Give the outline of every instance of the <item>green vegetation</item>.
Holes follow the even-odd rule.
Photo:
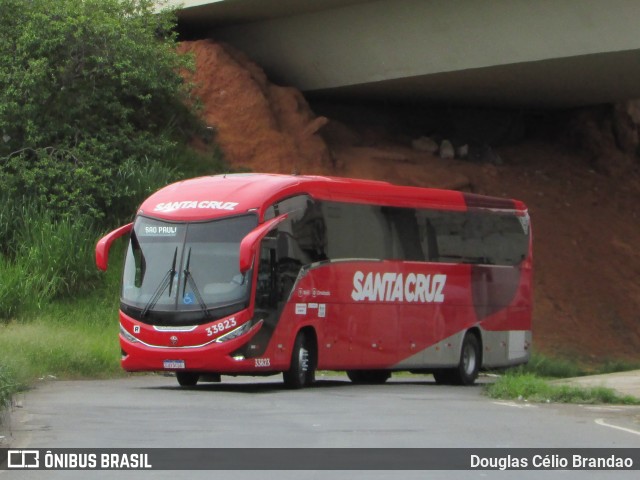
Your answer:
[[[0,404],[5,404],[11,393],[41,377],[95,377],[120,374],[117,314],[120,251],[113,252],[110,273],[100,275],[94,264],[95,241],[115,226],[128,222],[142,200],[158,188],[181,178],[224,171],[220,151],[212,143],[212,132],[202,125],[181,72],[191,68],[192,58],[176,53],[175,15],[171,10],[158,11],[155,0],[0,0]],[[188,146],[196,136],[212,146],[210,155],[195,154]]]
[[[631,362],[623,360],[618,360],[614,359],[612,360],[608,360],[602,364],[602,365],[599,369],[599,373],[605,374],[608,373],[636,370],[640,370],[640,363],[636,362]]]
[[[603,374],[640,369],[640,363],[636,363],[625,361],[618,359],[600,359],[595,365],[592,360],[586,361],[581,361],[577,358],[572,359],[552,357],[533,352],[528,363],[509,370],[510,374],[533,374],[543,378],[568,378],[589,375]]]
[[[114,245],[113,260],[107,273],[102,275],[100,284],[76,294],[40,302],[24,299],[19,313],[11,320],[0,324],[0,401],[6,401],[10,394],[27,386],[40,378],[98,378],[123,374],[119,366],[118,324],[118,291],[122,265],[120,261],[124,252],[124,244]]]
[[[42,310],[25,321],[17,321],[1,327],[0,347],[2,363],[12,371],[17,385],[25,385],[35,379],[49,375],[70,378],[102,377],[119,373],[119,357],[117,317],[117,307],[112,296],[110,303],[100,296],[93,294],[85,299],[74,301],[66,301],[50,305],[46,312]]]
[[[611,389],[602,387],[588,388],[573,386],[552,384],[549,380],[638,369],[640,365],[619,361],[607,361],[595,366],[582,364],[575,360],[561,359],[533,353],[529,363],[509,370],[494,383],[487,387],[487,394],[493,398],[525,400],[535,402],[592,403],[640,404],[640,400],[630,396],[621,396]]]
[[[16,385],[15,376],[10,372],[6,366],[0,366],[0,410],[8,404],[10,400],[12,393],[18,389],[18,385]]]
[[[9,318],[17,312],[21,305],[32,304],[39,307],[52,299],[61,297],[72,293],[77,294],[85,292],[99,280],[97,270],[92,266],[93,248],[97,235],[97,229],[93,220],[86,216],[56,218],[54,213],[32,201],[25,204],[5,196],[0,207],[0,216],[7,219],[7,224],[12,224],[13,228],[6,235],[8,252],[0,265],[3,271],[5,279],[0,286],[0,317]]]
[[[0,174],[0,187],[6,192],[27,194],[49,209],[60,214],[89,214],[96,218],[125,215],[131,211],[130,204],[139,190],[119,189],[122,175],[143,175],[150,165],[161,172],[166,169],[165,158],[179,153],[185,140],[196,134],[204,134],[204,130],[187,105],[195,103],[189,98],[189,89],[179,72],[190,67],[191,59],[176,52],[175,20],[172,11],[156,12],[156,1],[145,0],[0,0]]]
[[[549,402],[589,404],[600,403],[636,405],[640,404],[640,399],[630,396],[623,396],[608,388],[600,387],[587,388],[565,385],[551,384],[546,380],[532,373],[525,373],[517,372],[509,372],[487,387],[487,393],[491,398],[502,399],[516,399],[534,402]]]
[[[552,378],[567,378],[581,376],[593,373],[588,371],[584,366],[573,360],[555,358],[539,354],[534,352],[531,356],[530,361],[526,364],[515,368],[511,370],[512,374],[518,373],[523,374],[534,374],[541,377]]]

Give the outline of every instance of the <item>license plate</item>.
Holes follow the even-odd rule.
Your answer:
[[[185,361],[183,360],[164,360],[164,368],[167,369],[184,369],[185,367]]]

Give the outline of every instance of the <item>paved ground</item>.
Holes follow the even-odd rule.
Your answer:
[[[22,395],[13,410],[10,426],[13,448],[197,447],[312,448],[338,447],[403,448],[428,447],[501,448],[640,448],[640,407],[539,404],[492,400],[482,394],[482,387],[456,387],[435,385],[430,377],[398,377],[383,386],[354,386],[343,376],[322,376],[313,388],[297,391],[284,390],[280,377],[256,378],[224,378],[221,384],[205,384],[193,389],[181,389],[172,377],[147,375],[102,381],[46,381]],[[0,472],[0,478],[13,480],[85,478],[163,478],[175,480],[177,474],[167,471],[145,472],[89,472]],[[466,471],[426,471],[420,472],[360,471],[348,475],[352,479],[393,478],[513,478],[512,472]],[[328,471],[264,471],[259,476],[265,480],[346,478]],[[518,472],[518,478],[600,479],[602,472],[568,471],[546,472]],[[214,478],[255,479],[256,472],[188,472],[183,478]],[[638,478],[633,472],[616,472],[616,479]]]
[[[487,399],[480,386],[471,388],[436,386],[429,377],[398,377],[384,386],[354,386],[343,377],[321,377],[314,388],[294,393],[282,388],[280,376],[261,379],[224,377],[223,384],[206,384],[194,389],[179,389],[174,378],[159,376],[135,376],[120,380],[71,382],[65,381],[43,382],[30,391],[20,395],[10,414],[4,412],[0,429],[0,446],[17,448],[86,447],[294,447],[500,447],[639,448],[640,440],[640,407],[533,404]],[[629,372],[565,379],[557,382],[588,387],[602,386],[640,398],[640,370]],[[404,471],[402,478],[504,478],[504,472],[486,471],[426,472]],[[0,472],[0,479],[46,479],[89,478],[82,472]],[[599,479],[602,472],[568,471],[542,472],[518,471],[519,478]],[[264,479],[324,479],[333,477],[329,471],[262,471]],[[90,478],[160,478],[175,479],[175,472],[157,471],[150,476],[148,472],[90,472]],[[211,478],[223,473],[231,473],[238,480],[255,478],[255,471],[227,472],[186,472],[190,478]],[[398,472],[362,471],[349,473],[355,479],[394,478]],[[616,472],[617,478],[636,478],[634,472]],[[483,376],[481,384],[492,380]]]

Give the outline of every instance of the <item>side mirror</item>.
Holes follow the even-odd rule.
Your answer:
[[[107,234],[99,240],[96,246],[96,264],[99,269],[106,272],[108,265],[108,257],[112,242],[130,232],[133,227],[133,223],[129,223]]]
[[[283,214],[261,224],[244,237],[240,244],[239,265],[240,273],[244,275],[248,271],[252,268],[257,247],[258,244],[263,237],[288,217],[288,214]]]

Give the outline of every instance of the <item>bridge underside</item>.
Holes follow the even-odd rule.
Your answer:
[[[387,99],[405,102],[423,102],[433,104],[552,108],[599,104],[640,97],[640,49],[623,52],[618,52],[504,65],[386,80],[377,82],[318,90],[310,93],[325,97],[352,99]]]
[[[179,16],[182,31],[198,32],[229,43],[242,50],[263,67],[273,79],[281,83],[295,86],[308,94],[353,99],[389,99],[413,102],[531,107],[564,107],[602,103],[640,97],[640,37],[637,33],[637,20],[640,16],[640,2],[633,0],[594,0],[540,1],[490,0],[479,2],[453,2],[445,0],[316,0],[310,3],[287,0],[230,0],[213,2],[195,0],[186,2]]]

